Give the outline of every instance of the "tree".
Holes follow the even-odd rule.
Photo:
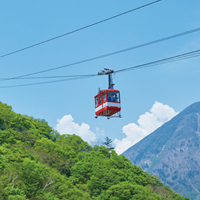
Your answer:
[[[107,191],[110,197],[109,199],[122,200],[142,200],[146,199],[151,200],[161,200],[160,196],[154,193],[152,193],[146,188],[139,185],[134,185],[130,183],[126,182],[121,182],[117,184],[110,187]]]
[[[106,137],[105,140],[105,142],[103,143],[106,147],[110,149],[114,149],[114,147],[112,147],[112,140],[110,138]]]

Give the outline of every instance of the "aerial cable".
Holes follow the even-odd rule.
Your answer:
[[[197,51],[194,51],[182,54],[175,56],[170,57],[163,59],[162,59],[155,61],[139,65],[127,68],[126,68],[119,70],[114,71],[117,73],[129,70],[131,70],[139,68],[143,68],[149,66],[147,67],[154,66],[160,64],[166,64],[166,63],[178,61],[191,58],[200,56],[200,50],[195,50]]]
[[[4,88],[8,88],[21,87],[27,86],[40,85],[52,83],[60,82],[69,81],[81,79],[86,78],[93,77],[91,76],[87,76],[83,77],[72,78],[68,79],[70,78],[66,79],[52,81],[42,82],[35,83],[25,84],[17,85],[5,86],[1,86],[0,89]]]
[[[195,50],[197,51],[192,51],[187,53],[181,54],[174,56],[158,60],[143,64],[134,66],[133,67],[125,68],[120,70],[116,70],[115,73],[118,73],[130,70],[141,69],[147,67],[156,66],[154,65],[164,64],[168,63],[182,60],[196,57],[200,56],[200,50]],[[44,84],[59,82],[63,81],[67,81],[80,79],[87,78],[91,77],[98,76],[98,74],[95,74],[91,75],[84,75],[81,77],[76,77],[68,79],[52,81],[44,82],[35,83],[29,84],[17,85],[5,86],[1,86],[0,89],[2,88],[6,88],[19,87],[30,86]]]
[[[45,70],[40,71],[27,74],[26,74],[19,76],[9,78],[5,78],[0,81],[3,81],[15,79],[19,79],[20,78],[29,76],[38,74],[47,72],[64,68],[80,64],[95,60],[103,58],[114,55],[139,48],[140,48],[154,44],[168,40],[172,39],[186,35],[200,31],[200,27],[198,28],[197,28],[187,31],[176,34],[166,37],[152,41],[138,45],[124,49],[117,51],[102,55],[91,58],[76,62],[68,64],[61,66],[56,67]]]
[[[93,76],[97,76],[97,74],[89,74],[87,75],[64,75],[54,76],[40,77],[23,77],[15,78],[15,80],[18,79],[16,80],[20,79],[24,80],[25,79],[45,79],[60,78],[73,78],[86,77]],[[5,78],[0,78],[0,80],[5,80]]]
[[[63,34],[46,40],[29,46],[25,47],[21,49],[16,50],[12,52],[2,55],[0,57],[1,58],[17,53],[40,45],[57,39],[74,33],[85,29],[99,24],[110,20],[121,16],[132,12],[143,8],[159,2],[163,0],[158,0],[153,2],[152,2],[141,6],[130,10],[113,16],[97,22],[91,24],[74,30]]]

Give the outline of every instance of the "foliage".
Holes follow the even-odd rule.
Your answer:
[[[145,199],[154,200],[166,199],[156,190],[159,188],[172,199],[183,200],[184,198],[165,187],[157,177],[152,176],[145,172],[139,167],[132,165],[128,159],[121,155],[117,155],[110,147],[111,141],[108,137],[105,144],[108,147],[100,146],[96,146],[92,147],[78,136],[74,135],[61,135],[52,129],[45,120],[36,119],[23,115],[14,113],[11,107],[0,102],[0,199],[9,200],[23,200],[27,199],[36,200],[107,200],[141,200]]]
[[[110,149],[114,149],[114,147],[112,147],[112,140],[110,138],[106,137],[105,140],[105,142],[103,143],[106,147]]]

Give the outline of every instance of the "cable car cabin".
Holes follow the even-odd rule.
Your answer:
[[[120,97],[120,93],[118,90],[110,89],[106,89],[101,91],[94,97],[95,99],[95,109],[96,119],[98,115],[99,116],[105,116],[109,117],[114,115],[121,111],[121,104]],[[118,113],[118,117],[121,117],[120,113],[119,115]]]

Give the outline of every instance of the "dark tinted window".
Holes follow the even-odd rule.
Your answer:
[[[101,104],[102,103],[101,98],[102,95],[100,95],[99,98],[99,104]]]
[[[113,102],[119,102],[119,92],[108,91],[107,93],[108,95],[108,101]]]
[[[103,95],[103,102],[106,102],[106,92],[104,92]]]
[[[98,104],[98,97],[95,97],[95,108]]]

